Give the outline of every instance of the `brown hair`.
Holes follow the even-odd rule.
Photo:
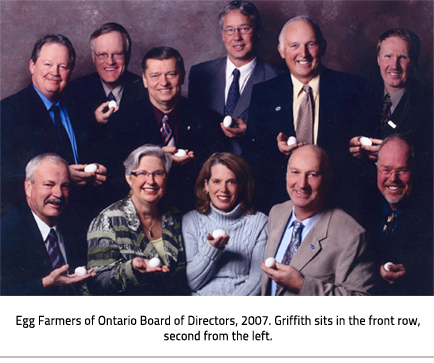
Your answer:
[[[218,152],[213,154],[212,154],[204,164],[200,172],[195,185],[195,191],[197,199],[196,206],[196,210],[200,213],[205,214],[209,213],[210,209],[211,200],[205,189],[204,180],[210,181],[211,175],[211,168],[215,165],[224,165],[235,174],[237,181],[241,187],[241,192],[239,197],[240,203],[240,207],[244,214],[254,214],[254,209],[251,204],[253,193],[253,180],[250,169],[245,160],[238,155],[227,152]]]

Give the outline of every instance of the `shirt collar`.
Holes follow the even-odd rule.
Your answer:
[[[404,87],[395,92],[389,95],[392,103],[392,105],[397,105],[402,97],[406,91],[406,88]],[[388,94],[388,92],[386,88],[384,90],[384,96]]]
[[[312,95],[314,99],[319,94],[320,74],[317,74],[308,84],[312,89]],[[291,78],[293,85],[293,91],[297,98],[300,96],[302,89],[304,84],[302,83],[296,78],[291,74]]]
[[[49,110],[52,106],[54,103],[52,102],[45,96],[40,92],[34,84],[32,84],[35,90],[43,102],[47,110]],[[57,105],[60,109],[60,101],[54,104]]]
[[[118,103],[119,103],[121,97],[120,96],[123,90],[123,84],[120,85],[116,87],[112,90],[104,83],[102,79],[100,79],[105,93],[107,98],[109,94],[111,91]]]
[[[303,220],[304,221],[298,221],[301,222],[304,226],[304,230],[306,231],[310,230],[319,218],[323,210],[323,208],[321,208],[316,214],[310,217]],[[295,210],[293,206],[293,210],[291,214],[291,217],[288,224],[288,228],[290,228],[295,220],[297,220],[296,216],[295,215]]]
[[[232,77],[232,73],[235,68],[237,68],[240,70],[240,74],[242,75],[244,74],[248,74],[253,71],[254,68],[256,64],[256,56],[253,60],[241,67],[237,67],[230,61],[229,57],[227,57],[226,68],[226,79],[230,79]]]
[[[45,242],[49,234],[51,229],[53,228],[56,232],[58,235],[57,225],[50,227],[43,221],[32,211],[32,213],[34,217],[39,229],[41,234],[44,241]]]

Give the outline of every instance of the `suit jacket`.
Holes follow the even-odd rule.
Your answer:
[[[1,219],[1,295],[54,295],[58,294],[58,289],[44,289],[42,285],[42,278],[48,276],[52,270],[51,263],[40,232],[29,206],[25,204],[14,209]],[[87,262],[86,226],[74,216],[78,214],[74,212],[68,213],[66,209],[58,224],[59,230],[62,236],[65,247],[67,259],[69,266],[69,273],[74,273],[75,268],[79,266],[85,266]],[[79,290],[70,286],[69,293],[76,294]]]
[[[108,124],[100,124],[96,122],[94,112],[100,105],[108,100],[101,82],[100,75],[96,72],[70,82],[67,86],[64,92],[67,99],[72,100],[86,119],[89,128],[92,156],[94,160],[99,160],[103,157],[107,147],[106,145]],[[141,78],[137,75],[125,70],[123,77],[123,83],[124,89],[117,113],[122,114],[132,104],[138,99],[141,94],[142,84]]]
[[[254,86],[249,113],[249,122],[242,154],[250,164],[258,193],[256,202],[258,209],[267,214],[273,204],[280,203],[288,199],[285,180],[287,157],[280,152],[277,146],[276,136],[281,132],[288,136],[296,136],[293,119],[293,87],[290,74],[286,73],[273,79]],[[317,143],[327,151],[332,162],[334,176],[334,180],[339,182],[339,186],[333,188],[331,194],[340,207],[349,200],[348,195],[353,199],[359,178],[349,179],[351,175],[359,174],[359,161],[349,153],[349,140],[355,136],[372,134],[369,124],[373,101],[365,83],[362,78],[346,73],[334,71],[322,66],[321,71],[319,100],[319,125]],[[348,190],[344,190],[344,186],[348,186]],[[352,201],[347,205],[355,205]]]
[[[306,236],[291,261],[291,265],[303,275],[304,279],[301,289],[298,294],[292,292],[285,289],[283,294],[287,296],[296,295],[310,296],[315,295],[368,295],[373,285],[374,260],[369,250],[366,231],[341,209],[331,207],[326,205],[318,220]],[[274,206],[270,212],[269,221],[269,236],[264,259],[275,256],[289,219],[293,208],[293,202],[290,201]],[[271,279],[263,272],[262,283],[262,295],[269,295]]]
[[[373,218],[370,224],[371,228],[369,231],[372,236],[376,254],[376,283],[375,294],[385,296],[416,296],[433,295],[433,211],[432,198],[428,198],[426,193],[417,193],[418,187],[413,185],[413,191],[406,203],[401,206],[402,211],[398,218],[397,226],[386,240],[382,231],[387,215],[383,217],[383,209],[386,202],[379,191],[376,195],[378,204],[372,207]],[[380,267],[389,261],[395,264],[404,264],[406,268],[406,274],[393,285],[388,284],[380,275]]]
[[[178,127],[178,136],[176,147],[182,149],[187,149],[194,152],[195,158],[184,165],[173,167],[170,172],[169,182],[166,193],[173,198],[171,202],[184,212],[193,209],[195,200],[194,185],[198,172],[208,157],[214,152],[226,149],[225,141],[214,113],[193,104],[185,98],[181,98],[177,108],[179,122]],[[147,143],[164,146],[164,142],[146,89],[145,95],[130,106],[126,114],[122,115],[114,114],[109,123],[109,148],[107,152],[108,159],[106,161],[109,170],[109,178],[113,179],[116,184],[106,184],[111,188],[107,196],[114,202],[124,197],[129,189],[124,177],[125,171],[122,163],[134,149]]]
[[[192,67],[189,74],[188,98],[194,102],[201,104],[216,112],[220,115],[220,122],[223,120],[225,107],[226,68],[227,57],[224,57],[198,64]],[[250,103],[252,89],[255,84],[274,78],[282,73],[279,69],[257,58],[255,67],[250,76],[234,110],[233,117],[248,122],[248,114]]]
[[[25,166],[32,158],[42,153],[53,152],[61,156],[70,164],[75,164],[71,151],[62,147],[54,124],[43,102],[31,84],[25,89],[1,101],[1,147],[2,211],[10,210],[10,206],[24,203],[23,185],[25,177]],[[87,158],[88,148],[88,130],[84,119],[76,112],[77,108],[70,102],[61,99],[61,103],[66,109],[76,137],[79,163],[91,163]]]

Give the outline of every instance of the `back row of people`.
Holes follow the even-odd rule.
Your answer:
[[[1,102],[2,116],[2,214],[19,202],[24,167],[33,156],[47,152],[56,152],[69,162],[74,189],[73,199],[82,208],[86,224],[107,205],[120,199],[126,194],[122,163],[132,150],[145,143],[164,145],[174,163],[168,198],[184,212],[194,209],[194,182],[205,160],[215,151],[230,151],[243,155],[251,167],[256,186],[255,201],[257,208],[267,214],[272,205],[288,200],[284,179],[288,156],[304,144],[319,144],[329,153],[334,176],[330,197],[368,229],[365,219],[367,202],[374,193],[372,182],[375,165],[364,154],[375,160],[381,140],[388,133],[403,132],[416,141],[418,160],[429,176],[432,169],[431,139],[432,117],[423,97],[409,97],[413,92],[414,69],[418,61],[419,45],[417,36],[406,30],[391,30],[379,39],[378,61],[383,79],[382,91],[385,95],[384,122],[380,123],[380,106],[376,107],[370,90],[362,78],[327,69],[320,62],[326,51],[326,42],[318,26],[308,17],[298,17],[286,22],[279,37],[279,52],[291,72],[275,77],[280,71],[256,59],[256,45],[261,31],[259,14],[252,3],[236,1],[226,6],[220,16],[223,37],[228,55],[222,59],[196,66],[190,71],[189,100],[181,97],[181,88],[186,74],[182,58],[176,50],[167,47],[153,48],[142,60],[142,79],[127,72],[131,51],[131,40],[124,27],[114,23],[104,24],[92,34],[90,41],[91,53],[97,72],[67,84],[75,62],[75,52],[69,40],[62,36],[46,36],[36,43],[29,65],[33,85]],[[91,161],[97,164],[97,172],[85,172],[83,167]],[[224,126],[221,121],[225,115],[233,116],[232,126]],[[360,136],[369,136],[373,146],[360,145]],[[289,136],[295,136],[298,141],[292,145],[287,144]],[[176,156],[176,151],[181,148],[186,150],[185,156]],[[432,182],[429,178],[426,183],[431,193]],[[109,108],[109,102],[114,100],[117,105]]]

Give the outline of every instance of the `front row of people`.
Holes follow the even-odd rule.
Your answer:
[[[25,192],[28,204],[15,209],[2,218],[1,247],[1,295],[55,295],[62,294],[124,295],[260,295],[262,280],[262,295],[433,295],[431,200],[420,198],[414,178],[414,154],[411,146],[402,135],[392,135],[385,139],[380,147],[377,165],[377,182],[384,199],[365,213],[373,217],[367,231],[345,212],[329,201],[329,190],[332,179],[331,164],[327,153],[316,145],[305,145],[295,150],[289,158],[286,181],[290,201],[274,206],[268,217],[252,208],[253,183],[249,167],[240,156],[229,153],[215,153],[203,165],[195,186],[197,200],[196,209],[182,216],[176,207],[169,204],[165,195],[172,158],[159,147],[148,144],[135,149],[125,161],[125,178],[131,189],[128,196],[104,209],[89,225],[86,247],[83,226],[72,208],[65,209],[69,199],[70,173],[67,162],[55,154],[44,154],[31,159],[26,168]],[[76,267],[85,266],[87,250],[87,273],[82,276],[74,273]],[[262,262],[270,256],[276,259],[275,267],[268,267]],[[149,263],[155,256],[162,262],[160,266]],[[219,236],[212,232],[223,230]]]

